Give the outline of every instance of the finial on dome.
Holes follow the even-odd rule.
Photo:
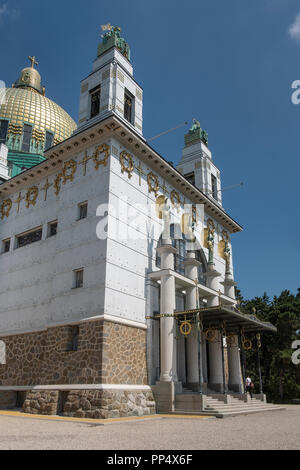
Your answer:
[[[34,68],[34,65],[38,65],[38,61],[37,63],[36,58],[35,56],[29,56],[28,59],[30,60],[31,64],[31,68]]]
[[[38,65],[38,63],[35,56],[29,56],[28,59],[29,59],[31,63],[31,67],[27,67],[22,70],[20,75],[17,81],[15,82],[14,87],[17,88],[31,88],[37,91],[42,94],[44,94],[44,89],[41,84],[41,77],[37,69],[34,68],[35,65]]]

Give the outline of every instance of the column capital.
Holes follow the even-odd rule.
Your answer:
[[[221,276],[221,273],[215,270],[214,267],[211,269],[209,268],[207,272],[203,274],[204,276],[204,277],[208,278],[212,278]]]
[[[158,253],[170,253],[177,254],[178,252],[178,250],[170,244],[166,244],[161,246],[156,249]]]

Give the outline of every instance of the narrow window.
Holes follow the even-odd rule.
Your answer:
[[[2,241],[2,253],[7,253],[11,250],[10,249],[11,240],[9,239]]]
[[[27,124],[24,124],[23,138],[22,147],[22,152],[30,152],[30,146],[32,134],[32,126]]]
[[[215,176],[213,175],[211,175],[211,180],[212,190],[211,192],[214,199],[218,200],[217,182],[217,180]]]
[[[48,237],[52,237],[56,235],[57,233],[58,222],[56,221],[54,221],[48,224]]]
[[[17,248],[20,248],[25,246],[36,242],[41,240],[42,238],[42,228],[39,228],[32,231],[22,235],[17,236]]]
[[[70,340],[68,343],[67,347],[67,351],[77,351],[78,349],[79,330],[79,326],[77,325],[75,326],[71,326],[70,329]]]
[[[81,220],[87,218],[88,207],[88,203],[86,202],[85,202],[78,205],[79,212],[78,216],[78,220]]]
[[[74,271],[75,277],[75,289],[82,288],[83,286],[83,277],[84,271],[83,269],[79,269],[79,270]]]
[[[8,121],[4,120],[0,120],[0,145],[1,143],[5,144],[6,142],[7,135],[8,129]]]
[[[126,89],[125,88],[124,105],[124,115],[125,119],[131,123],[133,123],[134,113],[134,98],[132,94]]]
[[[53,143],[54,136],[53,133],[46,131],[46,137],[45,150],[46,150],[52,147]]]
[[[98,115],[100,111],[100,97],[101,91],[100,87],[98,87],[90,91],[91,99],[91,113],[90,117],[92,118]]]

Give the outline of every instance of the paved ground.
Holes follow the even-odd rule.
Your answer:
[[[103,426],[98,422],[80,422],[72,420],[68,421],[28,417],[0,412],[0,449],[43,449],[58,449],[143,450],[155,450],[234,449],[300,449],[300,406],[287,406],[287,411],[269,412],[223,419],[209,418],[153,418],[114,422]]]

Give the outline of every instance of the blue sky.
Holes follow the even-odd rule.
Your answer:
[[[99,0],[84,0],[42,2],[38,0],[0,0],[1,69],[0,78],[9,86],[15,81],[21,69],[28,64],[27,55],[37,56],[47,96],[59,103],[77,120],[80,80],[90,72],[100,38],[100,25],[108,23],[121,26],[124,36],[130,44],[135,77],[144,89],[144,135],[149,138],[184,121],[191,121],[195,116],[209,135],[209,145],[213,153],[215,164],[221,169],[223,188],[242,182],[244,187],[223,192],[224,209],[244,227],[244,232],[232,236],[236,280],[245,297],[261,296],[265,290],[270,296],[277,295],[285,288],[295,292],[300,285],[300,222],[299,199],[300,157],[300,106],[291,103],[292,81],[300,79],[300,0],[188,0],[115,0],[111,2]],[[186,127],[152,142],[152,146],[167,159],[177,163],[180,159]]]

